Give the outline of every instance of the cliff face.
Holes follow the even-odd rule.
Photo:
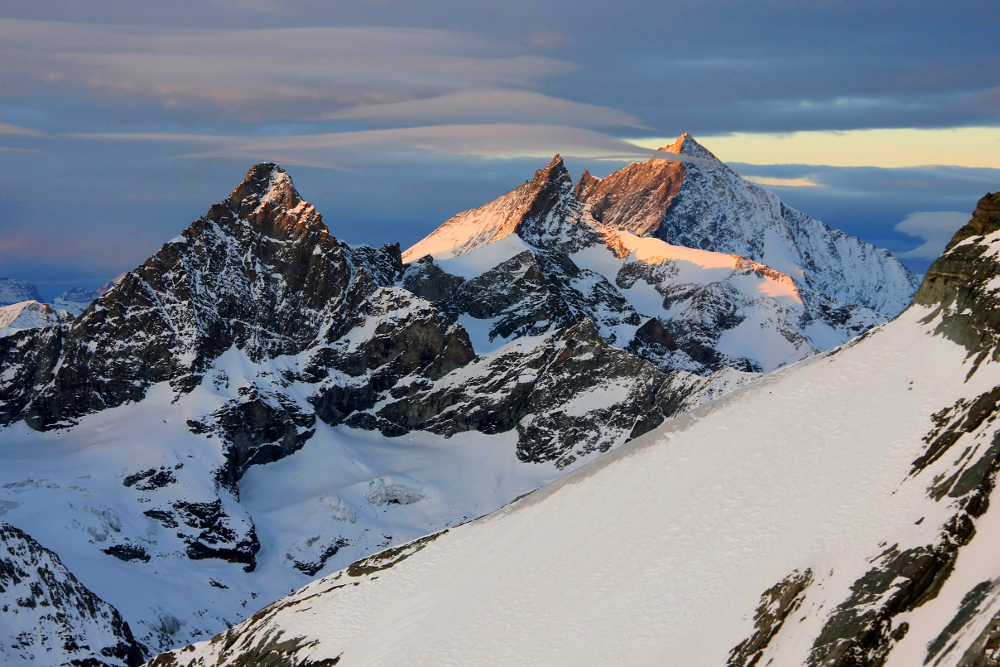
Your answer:
[[[938,321],[936,331],[951,338],[966,347],[978,364],[987,359],[1000,360],[997,343],[1000,338],[1000,283],[997,278],[1000,273],[1000,261],[996,256],[1000,243],[1000,191],[983,197],[979,202],[971,220],[956,233],[941,256],[931,265],[914,299],[914,303],[935,308],[927,318]]]
[[[655,235],[675,196],[680,192],[687,173],[685,163],[651,160],[643,163],[633,163],[603,179],[593,177],[585,170],[576,186],[575,193],[580,201],[587,205],[593,218],[606,225],[641,236]],[[678,141],[660,150],[680,153],[688,136],[684,134]]]

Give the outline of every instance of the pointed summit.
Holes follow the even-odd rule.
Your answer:
[[[688,133],[683,133],[675,142],[659,148],[658,150],[666,152],[675,153],[709,160],[719,162],[718,158],[699,143]]]
[[[253,165],[242,182],[233,191],[226,200],[212,207],[206,217],[214,222],[225,225],[241,221],[249,222],[256,231],[283,237],[287,231],[298,237],[312,233],[319,238],[325,238],[329,232],[320,215],[311,204],[303,200],[286,171],[276,164],[264,162]]]
[[[427,255],[453,257],[461,255],[506,237],[535,222],[548,219],[552,211],[572,198],[573,182],[560,155],[556,155],[546,168],[537,170],[533,179],[493,201],[479,208],[461,212],[453,216],[428,236],[404,252],[402,256],[404,262],[408,263]]]

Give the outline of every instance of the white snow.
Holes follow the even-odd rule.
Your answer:
[[[512,234],[492,243],[483,246],[471,252],[454,257],[450,252],[440,252],[433,255],[437,264],[448,273],[467,279],[471,279],[476,277],[496,266],[531,248],[517,236]]]

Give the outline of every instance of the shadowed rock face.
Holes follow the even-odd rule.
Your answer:
[[[315,337],[328,304],[343,299],[353,271],[340,244],[331,236],[312,206],[302,202],[286,174],[273,164],[256,165],[232,194],[124,278],[90,307],[69,327],[51,333],[26,332],[0,347],[0,364],[27,372],[0,391],[3,424],[22,418],[35,428],[47,429],[90,412],[142,399],[149,385],[167,380],[180,393],[196,386],[210,362],[231,346],[245,350],[252,360],[301,352]],[[23,346],[33,350],[31,364],[20,364],[15,357]]]
[[[70,664],[97,667],[133,667],[142,663],[148,655],[147,649],[135,640],[129,627],[115,608],[102,600],[81,584],[65,567],[56,554],[40,545],[27,534],[8,524],[0,522],[0,603],[4,616],[4,623],[0,625],[0,662],[7,664]]]
[[[450,275],[441,270],[431,257],[425,256],[406,268],[402,284],[415,293],[434,302],[445,313],[454,320],[465,313],[477,319],[492,321],[490,337],[505,340],[530,335],[540,335],[555,329],[573,325],[588,318],[609,330],[621,324],[638,326],[642,318],[621,294],[603,276],[576,266],[567,254],[536,250],[525,251],[470,280]],[[609,343],[622,345],[626,342],[609,337]]]
[[[1000,298],[991,282],[1000,272],[1000,264],[994,251],[998,239],[993,237],[1000,228],[1000,191],[983,197],[979,202],[970,222],[958,230],[941,255],[930,267],[914,299],[915,304],[936,307],[930,318],[942,316],[936,331],[963,345],[980,362],[989,357],[995,360],[999,359],[997,345],[1000,333]]]
[[[606,343],[588,319],[561,330],[536,345],[492,356],[464,370],[451,381],[451,375],[427,389],[415,384],[409,392],[398,386],[393,392],[400,398],[376,411],[374,425],[388,435],[418,429],[448,435],[471,430],[494,434],[515,429],[519,433],[517,457],[524,462],[554,461],[561,468],[594,451],[603,452],[663,421],[655,399],[665,375],[651,364]],[[574,400],[582,393],[624,383],[629,389],[620,400],[588,411],[572,409]]]

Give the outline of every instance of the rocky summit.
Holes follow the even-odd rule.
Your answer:
[[[895,316],[917,288],[912,276],[889,255],[782,206],[775,197],[741,179],[687,136],[671,147],[698,160],[687,164],[654,159],[598,180],[586,174],[576,185],[558,156],[524,185],[480,208],[455,215],[414,248],[350,246],[338,240],[277,164],[256,164],[229,196],[101,293],[74,318],[66,314],[2,330],[0,351],[0,516],[54,552],[94,597],[113,605],[131,636],[109,611],[97,625],[128,649],[121,661],[209,638],[319,575],[336,571],[364,557],[480,517],[767,373],[823,352]],[[663,236],[682,215],[695,239]],[[109,643],[88,643],[94,661]]]

